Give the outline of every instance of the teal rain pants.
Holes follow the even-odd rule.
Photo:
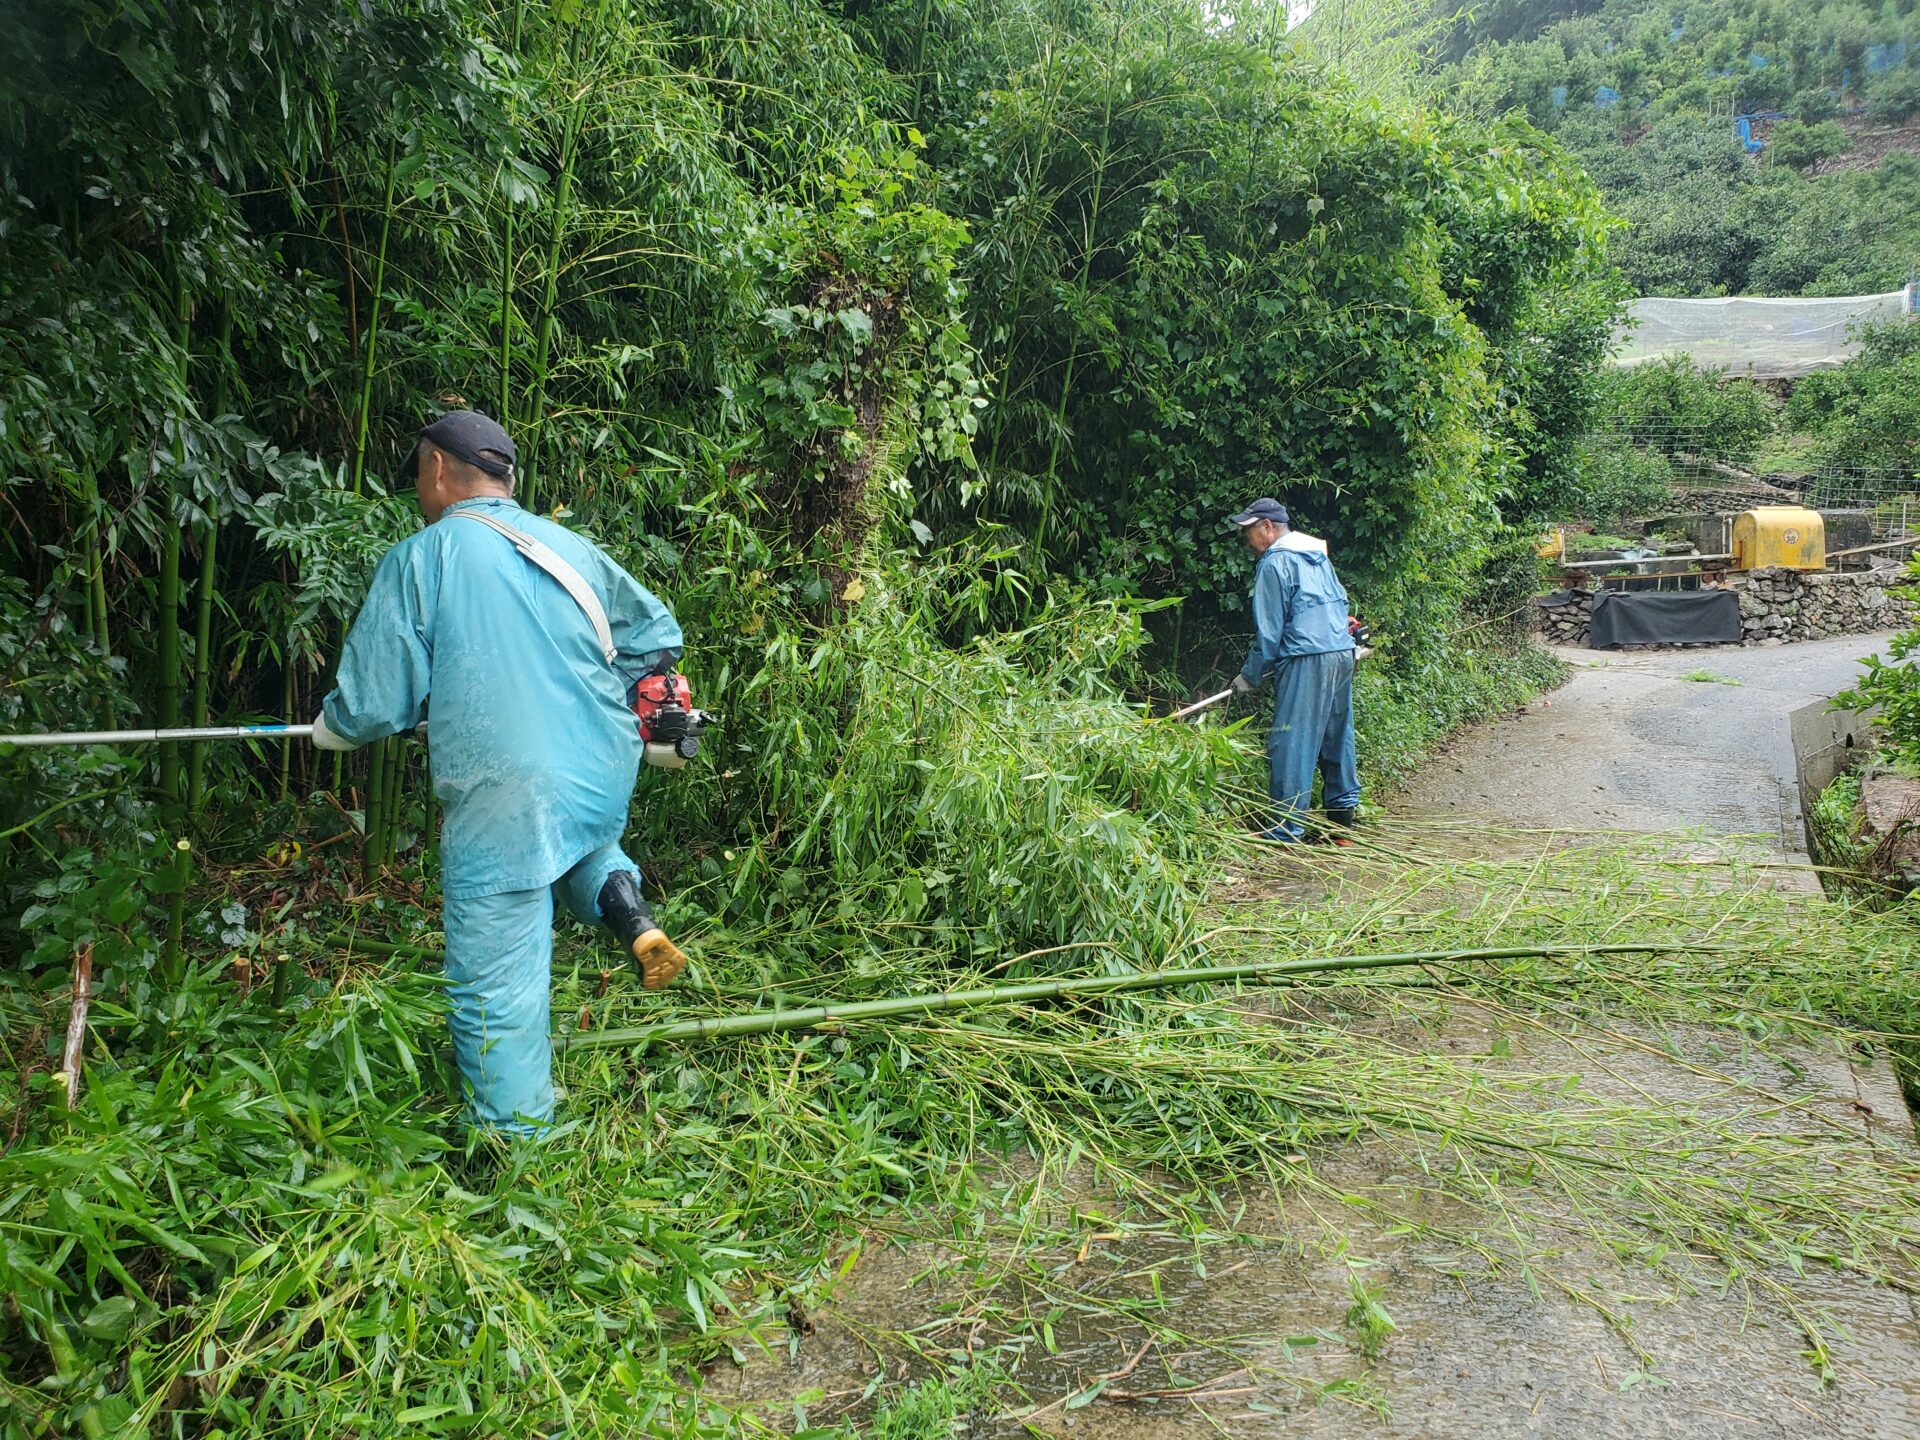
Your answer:
[[[550,886],[471,897],[444,898],[445,966],[451,1005],[449,1024],[455,1054],[467,1094],[467,1122],[479,1130],[532,1135],[551,1122],[555,1107],[550,1048],[550,979],[555,899],[584,924],[602,924],[597,898],[608,877],[619,870],[640,873],[616,842],[594,849]]]
[[[1353,649],[1280,658],[1272,667],[1275,707],[1268,743],[1271,797],[1275,807],[1275,826],[1265,833],[1269,839],[1298,841],[1304,837],[1302,822],[1310,813],[1314,774],[1321,773],[1323,805],[1328,811],[1355,810],[1361,800],[1352,714]]]

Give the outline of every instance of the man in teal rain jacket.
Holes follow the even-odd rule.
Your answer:
[[[532,1134],[550,1121],[554,1110],[549,1038],[549,985],[554,900],[587,924],[606,924],[627,944],[649,989],[669,984],[686,960],[658,928],[641,896],[639,870],[619,847],[642,747],[628,695],[641,677],[672,666],[681,654],[683,632],[662,603],[588,540],[519,507],[513,499],[515,448],[501,426],[476,412],[454,410],[424,429],[415,453],[417,495],[427,526],[382,557],[313,730],[316,746],[343,751],[414,728],[432,700],[428,739],[433,789],[445,812],[441,845],[450,1029],[474,1127],[487,1131]],[[545,565],[555,557],[591,593],[577,598]]]
[[[1263,837],[1289,843],[1303,840],[1316,767],[1322,778],[1323,802],[1334,836],[1353,825],[1361,796],[1355,752],[1351,694],[1355,660],[1347,595],[1332,566],[1324,544],[1290,530],[1287,508],[1272,498],[1261,498],[1231,519],[1257,557],[1252,604],[1257,633],[1233,689],[1248,694],[1271,676],[1276,697],[1268,745],[1274,822]]]

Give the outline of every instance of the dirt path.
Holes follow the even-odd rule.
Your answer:
[[[1550,1264],[1496,1264],[1435,1234],[1481,1234],[1489,1215],[1439,1194],[1427,1177],[1453,1162],[1421,1141],[1374,1137],[1310,1157],[1315,1186],[1224,1197],[1216,1234],[1101,1233],[1038,1216],[1003,1215],[984,1241],[887,1243],[876,1235],[828,1306],[783,1356],[712,1376],[717,1393],[764,1404],[775,1424],[794,1396],[814,1393],[829,1412],[875,1385],[929,1374],[928,1353],[949,1364],[1008,1354],[1032,1407],[975,1419],[973,1436],[1037,1433],[1105,1440],[1219,1436],[1424,1437],[1541,1436],[1588,1440],[1670,1437],[1920,1436],[1920,1318],[1906,1296],[1834,1273],[1794,1279],[1802,1304],[1846,1334],[1830,1386],[1808,1364],[1805,1335],[1769,1295],[1657,1277],[1560,1215],[1530,1212],[1531,1242]],[[1697,830],[1750,836],[1778,857],[1803,858],[1786,714],[1847,684],[1872,639],[1735,652],[1567,658],[1578,666],[1570,683],[1522,716],[1465,735],[1401,802],[1408,814],[1567,830]],[[1914,1148],[1914,1129],[1890,1073],[1807,1048],[1763,1051],[1731,1031],[1679,1026],[1562,1035],[1467,1002],[1437,998],[1354,1023],[1391,1029],[1410,1054],[1511,1055],[1514,1066],[1579,1071],[1589,1092],[1713,1115],[1764,1093],[1798,1107],[1758,1123],[1854,1127],[1880,1145]],[[1368,1357],[1350,1322],[1357,1283],[1377,1297],[1397,1329]],[[1682,679],[1702,668],[1741,684]]]

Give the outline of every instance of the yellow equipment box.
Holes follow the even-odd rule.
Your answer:
[[[1773,567],[1822,571],[1826,566],[1824,522],[1818,512],[1794,506],[1763,506],[1738,514],[1732,521],[1732,570],[1739,571]]]

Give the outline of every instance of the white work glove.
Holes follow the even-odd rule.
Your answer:
[[[347,752],[359,748],[358,744],[339,735],[326,724],[323,711],[314,718],[312,730],[312,742],[317,749],[329,751]]]
[[[1235,694],[1244,695],[1252,693],[1256,687],[1241,673],[1234,677],[1231,688]]]

